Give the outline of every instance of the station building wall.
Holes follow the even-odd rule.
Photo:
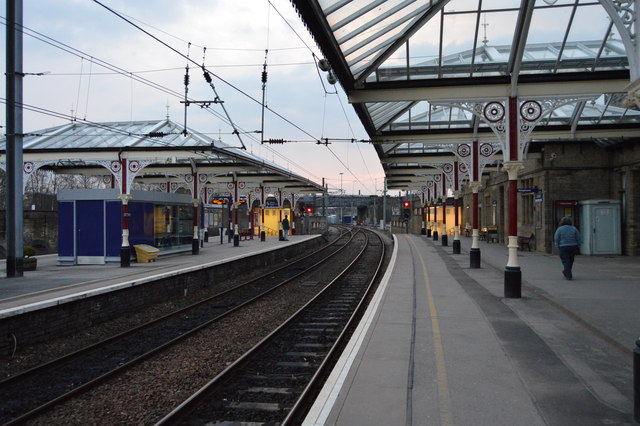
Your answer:
[[[640,255],[640,147],[631,141],[604,148],[591,142],[538,144],[527,156],[524,169],[519,173],[518,188],[523,189],[537,189],[538,192],[524,192],[518,194],[518,235],[536,235],[533,244],[536,251],[553,252],[553,236],[560,217],[567,212],[575,211],[577,226],[581,226],[578,206],[571,207],[571,203],[589,200],[612,200],[620,202],[622,254],[635,256]],[[480,227],[494,225],[498,226],[498,234],[501,242],[506,242],[508,234],[508,178],[506,172],[499,168],[483,176],[483,186],[479,193],[479,213]],[[464,206],[472,206],[472,194],[469,188],[464,189]],[[471,209],[463,209],[463,223],[472,223]]]

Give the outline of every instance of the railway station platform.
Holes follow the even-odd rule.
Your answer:
[[[6,278],[6,262],[0,262],[0,300],[0,318],[69,301],[144,283],[150,281],[220,264],[274,250],[284,246],[298,244],[321,236],[317,235],[292,235],[289,241],[279,241],[277,237],[269,237],[262,243],[258,237],[251,240],[242,240],[237,248],[226,241],[221,244],[219,239],[211,239],[203,244],[198,255],[194,255],[188,252],[160,256],[155,263],[137,263],[133,260],[130,267],[123,268],[117,263],[94,265],[58,266],[56,254],[39,256],[37,270],[33,271],[25,271],[23,277]]]
[[[461,237],[462,254],[452,255],[452,248],[424,236],[398,234],[394,260],[361,323],[321,392],[305,421],[305,425],[546,425],[633,424],[633,349],[640,332],[640,265],[634,257],[610,256],[577,256],[574,268],[574,281],[563,280],[559,256],[532,252],[519,252],[523,286],[521,299],[503,299],[503,274],[507,259],[507,249],[504,245],[481,243],[482,264],[480,269],[469,269],[470,238]]]

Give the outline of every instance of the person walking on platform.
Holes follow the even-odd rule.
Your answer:
[[[288,217],[288,215],[285,215],[285,217],[282,221],[283,237],[284,240],[287,241],[289,240],[288,235],[288,234],[290,227]]]
[[[560,224],[554,235],[554,241],[555,245],[559,250],[559,255],[564,267],[563,272],[565,279],[572,280],[572,268],[575,256],[578,253],[581,242],[581,238],[578,229],[572,225],[572,219],[566,216],[561,219]]]

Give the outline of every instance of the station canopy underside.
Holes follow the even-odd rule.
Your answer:
[[[374,145],[388,178],[400,176],[390,188],[413,189],[422,185],[426,168],[435,173],[434,163],[454,161],[452,145],[474,141],[499,142],[493,127],[474,107],[516,96],[521,103],[532,99],[545,108],[530,134],[527,146],[532,149],[540,142],[577,141],[592,142],[604,147],[627,141],[640,141],[640,113],[636,99],[630,101],[629,92],[638,88],[630,83],[638,77],[638,57],[627,53],[635,48],[634,2],[571,0],[422,0],[291,0],[341,83]],[[493,159],[502,160],[500,152]]]
[[[135,161],[139,169],[128,167],[136,172],[134,182],[144,184],[175,184],[185,187],[189,177],[198,172],[201,187],[209,187],[228,194],[233,182],[243,182],[248,187],[264,186],[274,191],[281,190],[296,193],[316,193],[323,192],[322,186],[279,166],[240,149],[191,130],[184,131],[184,127],[170,120],[161,120],[97,123],[75,122],[27,134],[23,139],[23,157],[26,175],[38,168],[52,170],[57,173],[96,176],[111,176],[110,163],[125,158],[130,162]],[[0,161],[6,161],[6,139],[0,142]]]

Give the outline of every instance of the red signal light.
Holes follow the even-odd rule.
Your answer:
[[[405,208],[409,208],[410,206],[410,202],[408,201],[404,201],[403,203],[403,207]]]
[[[309,206],[307,208],[306,206],[305,212],[311,214],[309,213],[313,213],[313,208]]]

